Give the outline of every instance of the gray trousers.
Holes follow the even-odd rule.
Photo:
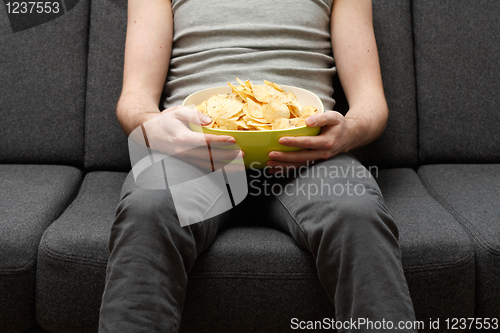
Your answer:
[[[314,164],[295,177],[281,178],[249,177],[249,194],[242,204],[258,204],[265,212],[270,226],[288,232],[298,245],[310,251],[316,262],[319,278],[335,308],[334,319],[344,321],[353,318],[398,322],[415,320],[414,312],[403,271],[398,240],[398,230],[384,203],[379,187],[366,169],[349,154],[343,154],[329,160]],[[221,227],[231,227],[225,213],[202,222],[180,227],[170,190],[149,190],[138,187],[130,173],[124,184],[110,238],[110,255],[107,268],[106,283],[100,313],[99,332],[178,332],[180,322],[188,274],[199,254],[211,244]]]

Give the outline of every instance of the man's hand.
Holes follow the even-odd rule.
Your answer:
[[[231,161],[235,159],[241,159],[243,155],[242,151],[238,149],[228,149],[226,147],[235,143],[235,139],[231,136],[221,135],[206,134],[193,131],[188,127],[187,122],[198,126],[203,125],[208,125],[212,120],[210,117],[198,111],[182,106],[177,106],[166,109],[142,125],[150,148],[170,156],[174,156],[177,158],[189,163],[208,170],[214,170],[226,165],[222,161]],[[226,149],[219,148],[225,146]]]
[[[324,113],[311,116],[306,119],[306,125],[310,127],[323,127],[319,136],[284,137],[280,138],[279,143],[283,145],[302,148],[302,150],[291,152],[280,152],[274,151],[269,154],[271,161],[268,161],[267,165],[273,167],[279,167],[274,170],[270,170],[271,174],[282,168],[285,169],[292,167],[299,167],[318,160],[326,160],[340,153],[349,151],[352,139],[349,134],[350,121],[337,111],[327,111]]]

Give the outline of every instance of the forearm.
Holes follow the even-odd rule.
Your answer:
[[[385,98],[377,96],[367,96],[366,98],[361,100],[350,108],[348,112],[345,116],[348,134],[351,139],[349,150],[355,149],[363,146],[373,141],[381,135],[385,129],[388,117],[388,108]]]
[[[147,94],[137,91],[132,92],[125,92],[121,95],[116,108],[116,114],[122,128],[127,135],[136,128],[145,122],[157,116],[160,112],[159,108],[154,99]]]

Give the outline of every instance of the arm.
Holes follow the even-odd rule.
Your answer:
[[[388,109],[384,94],[376,42],[373,29],[371,0],[358,0],[354,1],[340,0],[335,0],[332,11],[331,26],[331,32],[332,46],[339,77],[345,92],[350,108],[345,117],[348,129],[348,135],[351,139],[347,150],[354,149],[369,143],[382,134],[388,118]]]
[[[332,47],[338,74],[344,89],[350,108],[345,117],[337,112],[327,112],[309,117],[306,121],[307,126],[322,126],[321,135],[314,137],[284,137],[280,139],[280,144],[308,149],[295,152],[271,152],[270,157],[275,160],[267,163],[272,166],[296,166],[304,165],[309,161],[327,159],[336,155],[367,144],[380,136],[384,129],[388,118],[388,110],[383,89],[376,43],[373,29],[371,0],[334,0],[331,16],[331,33]]]
[[[116,108],[117,117],[127,136],[134,129],[146,121],[158,115],[160,98],[168,70],[172,45],[173,21],[170,0],[128,0],[128,15],[122,92]]]
[[[147,134],[148,143],[151,148],[170,155],[175,155],[189,162],[208,169],[212,167],[211,162],[207,157],[207,142],[235,143],[235,139],[229,136],[195,133],[186,126],[186,122],[208,124],[213,120],[200,112],[183,107],[176,106],[160,112],[159,107],[160,100],[167,74],[170,60],[173,36],[173,19],[170,0],[128,0],[128,16],[122,93],[117,104],[116,113],[119,121],[127,136],[135,129],[142,125]],[[240,151],[213,149],[212,154],[221,160],[234,158]]]

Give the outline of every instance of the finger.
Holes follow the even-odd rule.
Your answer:
[[[305,121],[307,126],[312,127],[320,127],[328,125],[334,126],[346,120],[345,119],[344,116],[340,113],[336,111],[326,111],[322,113],[317,114],[307,117]]]
[[[286,146],[295,147],[303,149],[327,149],[332,146],[334,140],[335,139],[323,133],[318,136],[310,136],[288,137],[283,137],[279,139],[279,143]]]
[[[282,162],[297,163],[301,163],[309,161],[319,160],[323,160],[327,159],[331,157],[331,153],[327,150],[318,150],[315,149],[311,150],[302,150],[290,152],[282,152],[274,151],[270,152],[268,156],[272,159],[272,161]]]
[[[197,110],[194,110],[184,106],[181,106],[173,111],[173,112],[178,119],[182,121],[187,121],[195,125],[207,125],[211,123],[212,119],[207,115]]]
[[[228,161],[239,160],[243,159],[244,153],[239,149],[226,149],[210,148],[210,152],[212,160],[217,161]]]
[[[205,133],[205,141],[210,143],[215,146],[220,146],[218,147],[234,144],[236,141],[234,137],[226,135],[222,135],[210,134]]]
[[[283,145],[287,146],[300,148],[305,149],[316,149],[331,150],[337,140],[339,130],[338,130],[337,126],[326,126],[321,129],[320,135],[316,136],[306,136],[288,137],[284,137],[280,138],[278,142]]]
[[[193,110],[186,107],[182,106],[174,110],[174,114],[178,119],[182,121],[186,121],[198,126],[211,124],[212,120],[209,116],[197,110]],[[225,142],[234,143],[237,141],[233,137],[226,135],[205,134],[205,142]]]

